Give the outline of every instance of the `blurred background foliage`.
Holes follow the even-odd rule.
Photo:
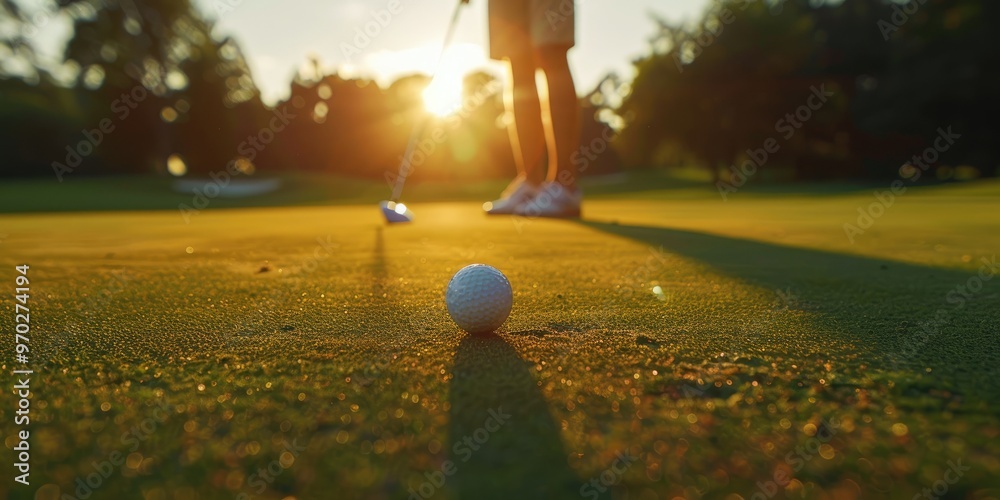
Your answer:
[[[1000,4],[973,0],[919,0],[909,1],[849,0],[833,3],[810,0],[722,2],[710,8],[696,30],[660,22],[650,55],[637,62],[638,74],[624,103],[617,111],[627,124],[617,144],[628,165],[667,166],[694,162],[716,171],[743,159],[747,148],[760,148],[766,139],[774,136],[783,148],[763,170],[779,169],[778,175],[795,179],[858,178],[893,178],[908,159],[930,147],[939,127],[951,127],[962,135],[961,144],[943,155],[938,170],[939,178],[996,176],[1000,157],[992,139],[999,130],[992,117],[1000,107],[995,90],[1000,82],[998,40],[995,27],[1000,19]],[[812,87],[823,87],[837,94],[788,140],[774,129],[776,122],[806,103]]]
[[[637,76],[631,81],[612,74],[581,98],[584,147],[614,136],[611,149],[589,162],[586,175],[613,173],[625,169],[667,169],[698,164],[717,178],[769,138],[776,138],[782,147],[762,169],[770,179],[879,179],[899,176],[901,164],[933,143],[939,127],[951,127],[963,137],[934,167],[939,179],[994,177],[998,172],[1000,153],[996,147],[1000,53],[994,28],[1000,20],[998,3],[972,0],[925,0],[913,14],[905,14],[904,3],[888,0],[745,0],[717,2],[696,22],[677,26],[656,18],[648,55],[635,62]],[[0,0],[0,176],[52,176],[56,162],[81,175],[119,173],[203,176],[234,163],[243,173],[272,174],[307,171],[381,179],[395,170],[412,126],[425,117],[420,97],[429,80],[421,74],[403,78],[384,89],[368,80],[324,74],[318,61],[290,81],[290,98],[271,107],[264,104],[238,44],[213,33],[213,24],[185,0],[57,0],[48,15],[70,16],[75,28],[60,61],[42,61],[29,42],[33,19],[12,0]],[[475,73],[465,78],[466,107],[455,118],[440,118],[428,129],[443,131],[414,177],[450,180],[509,177],[513,170],[498,82],[493,74]],[[786,141],[775,124],[806,103],[815,86],[836,94]],[[115,125],[113,133],[102,133],[94,152],[76,160],[71,151],[107,118]],[[277,116],[291,117],[281,133],[263,133]]]

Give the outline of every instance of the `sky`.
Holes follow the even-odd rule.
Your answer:
[[[368,44],[355,44],[356,30],[373,20],[373,13],[387,9],[390,0],[195,0],[195,4],[207,15],[216,20],[216,35],[235,37],[243,50],[266,103],[272,103],[288,95],[290,78],[315,54],[327,71],[339,70],[345,76],[363,76],[373,78],[384,86],[400,75],[416,72],[431,73],[436,66],[437,55],[457,0],[400,0],[396,13],[381,18],[388,19]],[[696,19],[710,0],[577,0],[577,45],[569,57],[580,94],[589,93],[610,70],[627,77],[631,75],[631,61],[648,52],[647,42],[656,29],[649,12],[675,21]],[[461,16],[453,48],[448,54],[445,66],[455,72],[484,67],[500,76],[500,69],[487,60],[487,0],[472,0]],[[345,56],[344,44],[354,46],[358,51]]]

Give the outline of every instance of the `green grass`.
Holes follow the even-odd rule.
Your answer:
[[[613,467],[618,452],[637,457],[603,498],[751,497],[780,471],[794,478],[785,494],[795,498],[879,496],[911,498],[944,477],[950,460],[971,467],[948,491],[949,498],[1000,496],[1000,280],[989,280],[960,307],[948,301],[949,291],[965,284],[1000,247],[1000,184],[988,182],[910,190],[852,245],[841,227],[872,201],[870,190],[821,188],[737,192],[725,203],[709,187],[594,189],[581,222],[483,217],[476,201],[420,202],[432,195],[411,190],[416,224],[384,228],[374,204],[205,211],[187,225],[176,210],[5,215],[0,218],[0,274],[13,291],[14,264],[31,264],[32,352],[38,373],[32,380],[32,487],[7,486],[10,498],[59,498],[115,451],[128,456],[91,498],[234,498],[405,498],[449,459],[458,467],[433,498],[580,498],[583,485]],[[441,297],[450,275],[473,261],[491,264],[506,272],[515,289],[515,308],[509,321],[496,336],[472,337],[455,330]],[[466,454],[460,443],[499,409],[511,416],[478,450]],[[276,460],[286,464],[272,482],[249,482],[252,474]],[[175,406],[167,419],[150,425],[157,400]],[[13,430],[13,403],[0,408],[5,437]],[[13,330],[14,300],[3,299],[5,332]],[[925,337],[920,328],[940,311],[944,321]],[[125,435],[144,422],[151,431],[142,442]],[[305,446],[296,458],[283,443]]]
[[[160,210],[177,210],[180,205],[195,206],[195,195],[175,191],[173,178],[149,176],[78,176],[66,175],[61,183],[53,177],[9,179],[0,184],[0,213],[50,212],[55,211]],[[276,177],[281,181],[281,188],[271,193],[245,198],[214,197],[208,200],[210,209],[285,206],[331,206],[372,203],[387,196],[391,190],[387,184],[372,180],[330,175],[290,174]],[[624,175],[583,179],[583,186],[590,197],[661,197],[667,191],[672,198],[720,198],[702,170],[688,170],[666,172],[637,172]],[[452,201],[483,201],[495,196],[506,185],[504,180],[490,180],[471,183],[434,181],[423,181],[416,178],[409,181],[404,192],[406,200],[411,202]],[[867,185],[854,183],[828,183],[803,186],[791,184],[747,184],[741,196],[764,196],[798,194],[821,195],[842,194],[867,189]],[[194,184],[212,193],[214,181],[206,177]]]

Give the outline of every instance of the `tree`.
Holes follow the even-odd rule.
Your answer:
[[[15,55],[0,64],[0,91],[0,128],[7,132],[2,139],[11,144],[6,170],[39,175],[56,173],[162,172],[169,155],[184,157],[191,171],[204,173],[221,170],[236,157],[240,140],[260,130],[266,113],[241,51],[233,40],[212,37],[213,26],[186,0],[105,0],[99,3],[85,0],[62,0],[29,14],[18,9],[16,2],[0,0],[0,14],[14,30],[3,30],[0,49]],[[35,57],[26,35],[34,28],[32,21],[67,16],[73,24],[73,35],[65,47],[61,61],[42,61]],[[60,75],[73,75],[69,82],[52,76],[57,69]],[[78,162],[79,169],[60,166]]]
[[[980,110],[997,108],[998,64],[992,27],[998,19],[996,4],[972,1],[915,3],[918,12],[907,14],[902,4],[880,0],[847,0],[837,3],[796,0],[776,1],[724,1],[710,6],[696,27],[675,26],[659,19],[650,54],[636,62],[637,73],[631,94],[617,111],[627,124],[618,144],[628,162],[658,166],[694,161],[717,173],[719,168],[745,161],[749,148],[759,148],[768,138],[776,138],[780,149],[760,168],[804,179],[839,177],[893,177],[909,156],[923,150],[943,125],[960,125],[972,139],[948,155],[947,162],[970,162],[985,167],[985,175],[994,175],[998,156],[988,144],[998,128]],[[817,87],[834,93],[820,108],[805,112],[806,122],[789,129],[787,125]]]

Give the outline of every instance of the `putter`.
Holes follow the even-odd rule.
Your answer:
[[[406,205],[400,202],[404,185],[412,167],[410,163],[418,142],[430,117],[423,117],[412,131],[405,151],[398,169],[398,173],[390,200],[380,202],[380,209],[387,223],[391,224],[412,222],[413,215]],[[454,11],[437,61],[435,70],[431,77],[432,82],[439,72],[446,52],[452,43],[463,5],[467,2],[460,0]]]

